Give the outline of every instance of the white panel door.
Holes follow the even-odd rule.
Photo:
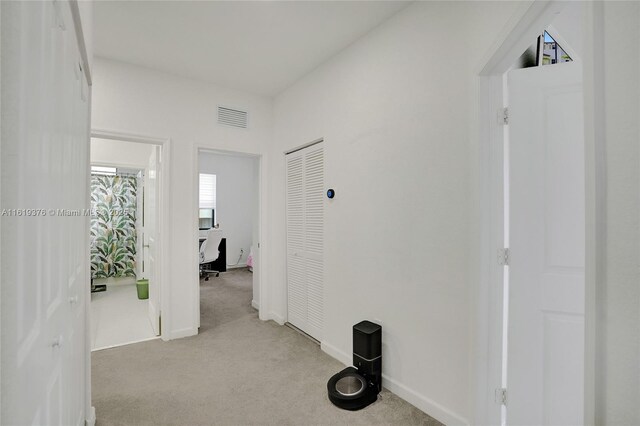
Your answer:
[[[321,143],[287,155],[286,160],[287,182],[286,181],[287,250],[288,321],[316,339],[321,341],[323,322],[323,272],[324,218],[323,213],[324,191],[324,154],[323,147]]]
[[[2,353],[1,360],[1,424],[73,425],[85,424],[85,375],[88,346],[86,340],[86,310],[89,294],[88,253],[89,161],[89,89],[83,72],[69,4],[65,2],[1,2],[2,77],[1,192],[2,215],[1,270]]]
[[[145,200],[144,203],[144,213],[145,217],[144,224],[145,246],[146,250],[145,257],[145,268],[148,272],[149,286],[148,313],[155,335],[160,335],[160,288],[159,281],[160,275],[156,269],[159,265],[156,261],[158,253],[159,231],[159,207],[160,209],[159,197],[160,146],[154,146],[148,164],[144,189]]]
[[[583,423],[584,305],[585,279],[585,188],[582,77],[580,63],[573,62],[511,71],[508,75],[510,168],[510,273],[507,390],[507,423],[515,425],[578,425]]]

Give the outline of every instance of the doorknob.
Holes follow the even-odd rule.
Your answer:
[[[77,295],[75,296],[69,297],[69,302],[70,304],[74,304],[78,302],[78,297]]]
[[[148,248],[151,246],[148,244],[144,244],[143,246],[144,248]]]

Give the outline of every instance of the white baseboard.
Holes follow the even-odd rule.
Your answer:
[[[96,415],[95,408],[96,407],[92,406],[89,413],[88,412],[87,417],[85,420],[85,425],[88,426],[95,426],[96,420]]]
[[[260,310],[259,308],[258,313],[258,318],[262,321],[267,321],[271,320],[269,313],[264,309]]]
[[[248,268],[246,264],[238,264],[240,265],[231,266],[227,265],[227,270],[232,269]]]
[[[443,406],[411,389],[394,379],[383,373],[383,387],[390,391],[432,417],[446,425],[469,425],[469,421],[465,418],[457,414]],[[321,342],[321,349],[326,353],[341,362],[347,366],[352,365],[352,356],[342,351],[336,347],[326,342]]]
[[[189,327],[172,331],[169,335],[169,340],[177,339],[187,337],[193,336],[198,334],[198,328]]]
[[[260,310],[258,302],[254,300],[252,300],[251,305],[253,308],[259,311]]]
[[[147,338],[130,341],[118,344],[99,347],[91,349],[92,352],[107,349],[138,343],[149,341],[153,340],[160,339],[160,336],[155,336],[153,337]]]
[[[393,379],[383,373],[383,386],[398,396],[416,407],[442,423],[449,426],[459,425],[466,426],[470,424],[468,420],[428,398],[422,395]]]
[[[285,323],[285,319],[279,315],[273,312],[270,312],[269,316],[270,317],[268,318],[273,320],[280,325],[284,325]]]
[[[321,350],[341,362],[347,366],[352,366],[352,357],[337,348],[336,347],[325,342],[321,342]]]

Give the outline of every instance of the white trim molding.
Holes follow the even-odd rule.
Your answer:
[[[124,346],[125,346],[133,344],[140,343],[148,341],[160,339],[159,335],[153,337],[147,338],[130,341],[124,343],[120,343],[118,344],[105,346],[92,349],[92,353],[93,352]]]
[[[265,319],[268,320],[272,320],[278,324],[280,325],[284,325],[286,321],[285,320],[282,316],[274,312],[270,312],[269,316]]]
[[[95,426],[96,420],[96,411],[94,406],[91,406],[89,411],[87,414],[85,421],[85,425],[88,426]]]
[[[604,286],[598,285],[606,282],[605,270],[606,266],[606,176],[605,91],[605,70],[601,55],[604,50],[604,40],[602,36],[604,27],[604,2],[586,2],[585,6],[583,38],[584,51],[583,66],[583,78],[585,113],[585,170],[586,220],[585,247],[586,251],[585,272],[585,390],[584,424],[590,426],[602,423],[605,416],[599,393],[603,392],[603,369],[598,367],[598,339],[601,335],[602,313],[600,301],[605,300]]]
[[[198,334],[198,328],[196,327],[188,327],[180,329],[168,331],[169,335],[168,335],[166,340],[171,340],[178,339],[186,337],[194,336]],[[163,331],[163,337],[165,333]],[[164,337],[163,340],[165,340]]]
[[[80,52],[83,65],[83,69],[88,85],[92,87],[92,76],[90,68],[89,58],[86,46],[86,42],[83,29],[78,1],[79,0],[70,0],[69,4],[76,34],[78,46]]]
[[[383,387],[416,407],[437,420],[447,425],[470,425],[469,421],[464,417],[459,415],[416,391],[402,384],[398,381],[388,375],[383,373],[382,378]],[[323,341],[321,344],[321,350],[330,356],[341,362],[346,366],[352,366],[352,357],[331,344]]]
[[[352,366],[352,356],[350,356],[336,347],[330,344],[325,341],[322,341],[320,346],[322,351],[326,353],[330,356],[341,362],[346,366]]]
[[[91,137],[104,139],[147,144],[160,145],[168,144],[170,142],[169,138],[156,137],[154,136],[141,135],[129,132],[123,132],[96,128],[92,128],[91,133]]]
[[[469,425],[470,423],[467,419],[441,405],[434,401],[404,385],[387,375],[383,373],[383,386],[398,396],[426,413],[437,420],[448,426],[461,425]]]

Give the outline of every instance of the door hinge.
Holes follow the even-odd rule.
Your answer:
[[[509,110],[506,106],[505,108],[500,108],[498,111],[497,116],[498,124],[501,125],[508,125],[509,123]]]
[[[499,388],[495,390],[495,402],[500,405],[507,405],[507,389],[503,388]]]
[[[510,256],[510,252],[509,248],[500,248],[502,249],[498,249],[498,255],[497,253],[498,259],[498,264],[503,266],[508,265],[509,265]]]

